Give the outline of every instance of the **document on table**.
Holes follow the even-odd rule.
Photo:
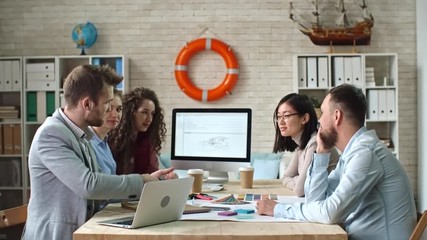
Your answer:
[[[225,216],[217,214],[224,211],[212,211],[205,213],[188,214],[182,215],[181,220],[194,220],[217,221],[231,221],[254,222],[299,222],[299,220],[281,218],[277,218],[269,216],[259,215],[256,209],[256,201],[251,201],[246,204],[233,205],[225,204],[221,204],[211,203],[211,201],[201,200],[190,200],[186,203],[197,206],[220,207],[226,207],[230,209],[228,211],[233,211],[238,209],[253,210],[256,212],[254,213],[248,214],[242,213],[238,213],[237,215],[229,216]],[[291,203],[304,202],[305,198],[300,198],[293,196],[278,196],[277,202],[282,203]]]

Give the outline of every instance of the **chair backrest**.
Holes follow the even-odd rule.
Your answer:
[[[419,240],[423,234],[424,231],[427,225],[427,210],[423,212],[423,213],[418,221],[418,222],[410,238],[410,240]]]
[[[18,207],[6,209],[4,210],[0,210],[0,228],[5,228],[20,224],[25,223],[27,218],[27,205],[23,205]]]

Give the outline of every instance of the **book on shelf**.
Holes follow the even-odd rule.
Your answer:
[[[374,87],[376,85],[375,82],[374,68],[372,67],[366,67],[365,71],[365,75],[366,85],[368,87]]]
[[[16,106],[0,106],[0,119],[19,119],[19,108]]]

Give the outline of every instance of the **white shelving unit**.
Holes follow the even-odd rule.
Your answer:
[[[308,96],[319,101],[321,103],[329,89],[344,83],[352,84],[361,88],[367,97],[368,109],[366,120],[366,125],[368,129],[375,129],[380,139],[398,156],[399,147],[398,120],[398,58],[397,54],[391,53],[367,53],[363,54],[303,54],[294,56],[294,91]]]
[[[21,205],[25,200],[23,197],[24,192],[23,179],[23,172],[25,172],[25,164],[23,160],[22,145],[23,134],[21,130],[22,124],[22,57],[0,57],[0,209],[4,209]]]
[[[0,150],[0,209],[10,208],[27,203],[30,195],[30,185],[28,173],[28,154],[34,134],[40,125],[44,122],[45,118],[51,115],[62,103],[61,98],[63,82],[74,67],[84,64],[104,65],[108,64],[126,79],[128,78],[127,58],[122,55],[79,55],[75,56],[37,56],[15,57],[0,57]],[[128,87],[125,80],[117,87],[125,92]]]

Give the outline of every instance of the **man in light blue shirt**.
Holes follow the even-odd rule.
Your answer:
[[[364,127],[365,115],[367,107],[365,96],[361,90],[351,85],[344,84],[330,90],[325,98],[321,107],[322,115],[319,121],[320,125],[317,137],[317,147],[312,164],[308,170],[305,185],[306,203],[280,204],[270,200],[262,200],[257,203],[258,213],[260,214],[328,224],[342,224],[351,239],[393,239],[400,240],[409,238],[416,224],[416,210],[412,191],[408,176],[398,160],[379,140],[374,130],[369,131]],[[342,152],[337,167],[328,175],[327,169],[330,155],[330,149],[335,146]]]

